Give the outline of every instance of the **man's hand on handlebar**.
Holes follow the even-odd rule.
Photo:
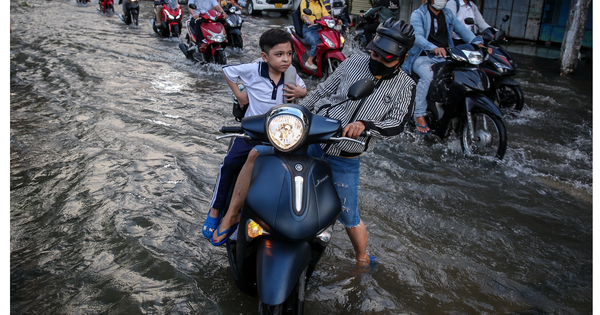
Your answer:
[[[434,49],[433,52],[437,57],[441,57],[446,58],[446,49],[441,47],[438,47]]]
[[[491,47],[487,47],[487,50],[488,54],[492,54],[493,53],[493,49]],[[486,48],[486,46],[482,44],[478,44],[478,46],[482,48]]]
[[[365,129],[365,125],[362,121],[357,121],[347,125],[343,130],[342,133],[342,137],[347,137],[355,139],[359,139],[358,138]]]

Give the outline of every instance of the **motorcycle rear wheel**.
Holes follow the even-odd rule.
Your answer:
[[[465,155],[473,155],[492,156],[502,160],[507,148],[507,138],[506,129],[501,118],[492,113],[487,110],[480,108],[476,108],[471,111],[471,117],[474,127],[472,140],[470,136],[470,126],[466,117],[462,120],[461,142],[461,146]]]
[[[496,96],[500,109],[504,110],[515,111],[521,111],[524,105],[524,100],[523,93],[520,86],[508,85],[500,85],[496,91]]]

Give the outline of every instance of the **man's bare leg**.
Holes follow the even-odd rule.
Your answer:
[[[370,260],[369,256],[366,251],[368,239],[366,228],[362,219],[357,226],[350,228],[346,227],[346,231],[350,239],[355,251],[356,257],[356,264],[358,267],[367,266],[370,264]]]
[[[218,243],[226,237],[226,233],[218,237],[216,233],[225,231],[240,221],[240,217],[239,210],[243,205],[248,192],[255,161],[259,154],[255,149],[252,149],[249,154],[247,159],[238,176],[231,199],[229,207],[218,229],[213,234],[213,242]]]

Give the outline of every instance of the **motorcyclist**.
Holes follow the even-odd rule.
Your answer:
[[[452,12],[445,8],[447,0],[428,0],[411,14],[411,19],[410,24],[414,27],[415,43],[413,47],[409,50],[407,58],[402,67],[407,73],[416,73],[419,77],[416,90],[414,115],[418,133],[425,135],[430,134],[431,130],[427,124],[424,116],[427,108],[427,103],[426,98],[433,76],[432,68],[433,64],[446,61],[446,49],[455,46],[451,35],[455,30],[466,42],[484,47],[482,39],[476,36],[460,22]],[[426,52],[434,52],[431,58]]]
[[[478,9],[476,5],[473,1],[465,0],[451,0],[446,4],[446,8],[450,10],[467,28],[475,34],[491,28],[489,24],[485,21]],[[457,33],[453,32],[452,35],[455,45],[457,45],[465,43]],[[476,24],[473,25],[467,25],[464,20],[468,18],[472,18]]]
[[[177,0],[160,0],[160,4],[153,6],[155,7],[155,11],[156,21],[155,21],[157,29],[162,29],[162,18],[163,6],[168,4],[168,2],[173,1],[176,3],[176,7],[180,9],[180,4],[175,1]],[[120,0],[119,3],[120,5],[122,0]]]
[[[317,54],[317,45],[321,42],[321,38],[318,32],[319,28],[314,22],[316,19],[320,19],[321,17],[330,15],[321,0],[302,0],[300,6],[301,18],[304,22],[303,29],[303,36],[310,46],[309,57],[304,65],[311,70],[317,70],[317,66],[314,60]],[[303,12],[306,7],[312,11],[312,15],[307,15]]]
[[[348,11],[348,7],[345,1],[346,0],[324,0],[323,2],[327,10],[330,14],[330,15],[334,16],[334,9],[341,7],[341,8],[345,8],[344,13],[338,18],[342,21],[343,25],[343,31],[346,31],[349,27],[349,23],[350,19]]]
[[[220,4],[215,0],[188,0],[188,9],[190,14],[190,27],[192,27],[196,36],[196,45],[200,46],[207,45],[204,38],[201,28],[201,22],[197,21],[200,14],[205,13],[209,10],[213,9],[218,12],[223,14],[224,19],[227,19],[228,15],[224,11]],[[191,60],[193,57],[193,53],[191,50],[187,50],[186,57]],[[196,10],[189,7],[190,4],[195,4]]]
[[[126,4],[131,0],[125,0],[125,2],[122,1],[124,0],[119,0],[118,4],[123,6],[122,7],[123,14],[119,14],[119,18],[124,22],[127,24],[127,20],[131,18],[128,17],[130,16],[129,11],[129,6]],[[131,21],[128,22],[131,23]]]
[[[379,21],[386,21],[391,18],[394,20],[398,20],[399,14],[399,0],[379,0],[373,7],[366,12],[360,14],[361,17],[374,19],[378,13],[379,19],[365,27],[364,32],[366,38],[367,44],[372,40],[377,28],[380,23]]]

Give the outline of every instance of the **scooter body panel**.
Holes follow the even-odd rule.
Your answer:
[[[282,303],[288,298],[294,287],[297,283],[300,276],[309,263],[311,258],[311,246],[306,242],[287,242],[279,239],[267,237],[263,239],[258,247],[256,256],[257,262],[256,270],[257,274],[256,280],[257,280],[258,295],[261,301],[269,305],[277,305]]]
[[[473,110],[475,108],[482,108],[498,116],[499,117],[503,117],[502,112],[498,108],[489,98],[484,95],[480,93],[473,93],[468,95],[465,98],[466,109],[469,111]]]
[[[341,210],[341,203],[334,186],[331,170],[328,163],[324,160],[298,155],[281,156],[276,154],[260,156],[256,159],[251,185],[246,201],[246,206],[252,209],[265,224],[265,230],[273,236],[290,241],[302,241],[307,240],[334,222]]]

